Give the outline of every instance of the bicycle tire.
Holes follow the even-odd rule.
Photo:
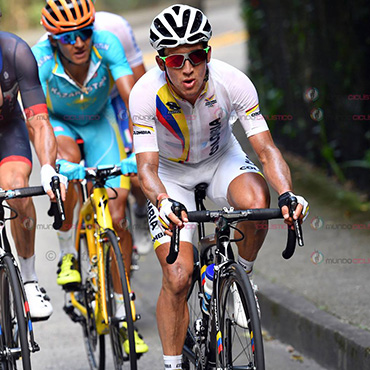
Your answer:
[[[185,339],[183,350],[183,370],[200,370],[205,369],[205,344],[203,338],[204,338],[206,329],[206,321],[208,321],[208,317],[201,311],[202,296],[200,270],[199,265],[198,250],[193,246],[194,254],[194,266],[191,285],[187,297],[187,302],[189,314],[189,323]]]
[[[218,309],[220,332],[217,336],[221,335],[223,348],[220,352],[220,342],[216,343],[216,368],[239,369],[248,369],[265,370],[263,341],[260,323],[253,290],[246,274],[242,267],[236,263],[232,263],[221,272],[217,288],[218,294]],[[242,305],[245,316],[236,314],[234,299],[236,294],[240,296],[238,306]]]
[[[90,277],[91,265],[87,245],[86,235],[80,234],[78,253],[78,266],[81,277],[81,290],[76,293],[80,302],[86,309],[86,317],[81,321],[83,332],[84,344],[88,359],[89,365],[91,370],[105,370],[105,335],[98,335],[96,326],[94,310],[95,304],[96,294],[90,282]]]
[[[102,236],[105,256],[106,295],[109,320],[109,329],[115,369],[119,370],[123,369],[124,363],[129,361],[131,370],[137,370],[137,356],[135,348],[134,326],[131,308],[131,302],[128,287],[125,269],[121,252],[116,235],[113,230],[107,229]],[[123,337],[120,332],[121,321],[115,317],[116,309],[116,304],[114,294],[112,270],[118,271],[119,279],[119,283],[122,290],[124,307],[125,307],[125,317],[124,322],[127,326],[126,337]],[[127,356],[123,348],[123,343],[127,336],[129,343],[129,353]]]
[[[12,257],[8,255],[4,255],[0,262],[0,321],[1,331],[0,352],[5,350],[10,354],[0,361],[0,370],[10,370],[19,369],[21,364],[23,370],[31,370],[31,363],[28,337],[27,320],[24,309],[21,282],[15,266]]]

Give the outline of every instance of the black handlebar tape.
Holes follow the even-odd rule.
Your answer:
[[[1,194],[0,199],[22,198],[36,196],[45,195],[45,192],[42,186],[34,186],[32,187],[20,188],[10,191],[5,191],[5,192]],[[9,194],[13,193],[13,195]]]
[[[189,222],[208,222],[212,220],[212,219],[210,216],[210,211],[206,210],[202,211],[192,211],[187,214]]]
[[[278,208],[269,208],[265,209],[264,208],[260,209],[252,209],[250,210],[250,214],[248,216],[248,220],[264,220],[277,219],[282,218],[282,214],[280,209]]]
[[[286,259],[290,259],[293,255],[295,251],[296,241],[296,235],[295,230],[288,228],[288,232],[287,243],[285,250],[282,253],[283,258]]]
[[[173,264],[176,260],[178,256],[179,250],[179,235],[180,231],[178,227],[176,226],[172,232],[173,232],[173,234],[171,238],[170,248],[168,256],[166,258],[166,262],[169,264]],[[173,211],[176,216],[179,217],[181,216],[181,208],[179,203],[177,202],[173,202]]]

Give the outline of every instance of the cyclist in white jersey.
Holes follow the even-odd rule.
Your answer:
[[[269,207],[270,199],[266,178],[279,195],[279,203],[287,224],[291,226],[293,221],[288,212],[288,200],[293,188],[289,168],[273,141],[267,125],[259,109],[257,92],[249,79],[241,72],[229,65],[216,60],[211,61],[211,48],[208,44],[212,31],[206,16],[196,8],[177,4],[167,8],[153,19],[150,32],[150,42],[158,52],[156,59],[158,67],[146,73],[135,85],[130,94],[129,107],[134,126],[134,142],[140,183],[144,193],[150,201],[149,212],[149,223],[157,256],[161,265],[163,274],[161,290],[157,305],[157,322],[163,349],[165,369],[182,369],[181,355],[189,318],[186,298],[193,271],[193,256],[192,237],[195,228],[187,223],[186,210],[195,210],[193,188],[200,182],[208,183],[207,196],[218,205],[240,209]],[[263,243],[267,232],[267,223],[262,221],[240,223],[238,226],[247,237],[238,244],[239,253],[238,260],[250,277],[257,254]],[[263,166],[264,176],[242,150],[231,131],[228,120],[235,111],[255,152]],[[172,265],[166,264],[171,230],[174,224],[183,228],[180,234],[180,251],[177,261]],[[308,212],[308,205],[303,197],[297,196],[299,204],[293,217],[302,221]],[[174,200],[182,204],[183,210],[180,219],[175,216],[172,208]]]

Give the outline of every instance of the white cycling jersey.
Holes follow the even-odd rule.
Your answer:
[[[98,11],[95,15],[94,29],[101,30],[106,30],[111,32],[117,36],[124,48],[127,60],[131,68],[135,67],[143,63],[143,58],[142,53],[136,42],[132,29],[128,21],[121,16],[111,13],[103,11]]]
[[[246,75],[232,66],[218,60],[213,60],[208,64],[209,72],[209,79],[204,90],[193,105],[176,94],[167,82],[165,73],[156,67],[147,72],[135,85],[131,91],[129,104],[131,116],[134,126],[134,144],[136,153],[147,152],[159,152],[160,158],[168,159],[172,161],[186,163],[198,163],[224,152],[233,140],[232,128],[229,122],[236,113],[248,137],[268,130],[267,124],[259,109],[258,95],[254,86]]]

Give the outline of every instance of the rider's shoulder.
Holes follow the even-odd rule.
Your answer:
[[[240,85],[246,87],[252,83],[248,76],[243,72],[239,69],[223,61],[216,59],[211,59],[210,63],[208,63],[210,78],[217,83],[218,82],[227,88],[228,85],[231,89],[234,86],[238,86]]]
[[[218,59],[213,58],[208,64],[209,69],[211,74],[216,77],[219,78],[223,76],[228,79],[231,75],[245,75],[244,73],[237,68],[228,63],[225,62]]]
[[[54,61],[53,60],[54,51],[48,39],[44,40],[40,41],[34,45],[31,49],[40,67],[46,62]]]
[[[129,24],[127,20],[123,17],[120,15],[114,13],[103,11],[99,11],[95,13],[95,15],[94,28],[99,30],[100,29],[110,29],[111,27],[118,26],[126,26]]]
[[[27,49],[31,49],[30,48],[26,41],[19,36],[13,33],[5,31],[0,31],[0,40],[1,44],[6,44],[7,48],[2,48],[3,53],[7,50],[14,50],[15,47],[22,47]]]
[[[111,32],[112,31],[104,30],[94,30],[93,37],[93,43],[96,48],[99,49],[108,51],[109,49],[117,47],[117,44],[121,45],[119,40],[116,35]]]

